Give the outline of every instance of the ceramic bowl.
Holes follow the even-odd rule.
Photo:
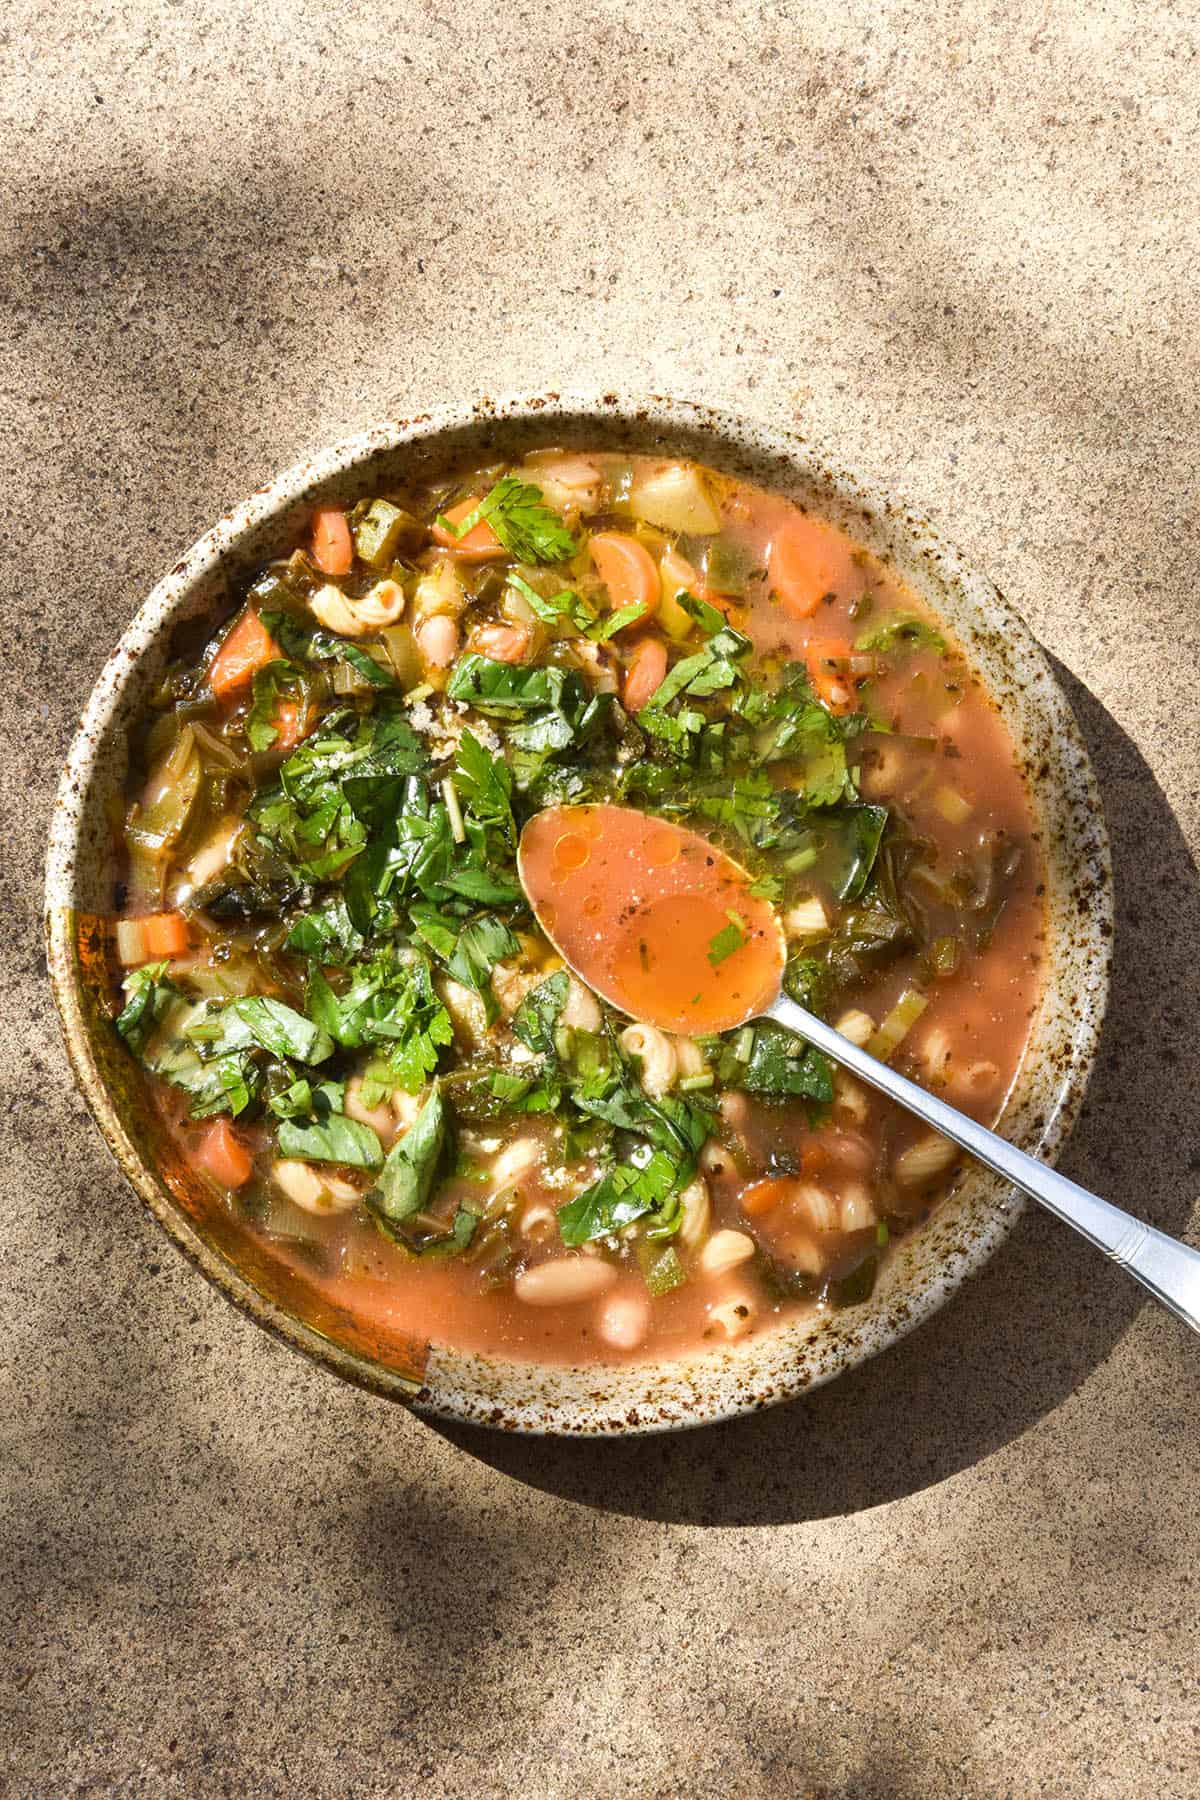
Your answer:
[[[760,1340],[667,1363],[542,1367],[381,1334],[322,1297],[303,1277],[271,1260],[236,1216],[178,1157],[112,1029],[113,804],[123,788],[128,730],[160,677],[176,627],[196,616],[230,610],[240,582],[265,560],[290,550],[314,501],[353,499],[395,480],[432,475],[466,458],[515,456],[539,444],[586,445],[694,457],[811,505],[847,529],[929,599],[950,625],[995,698],[1026,763],[1049,873],[1049,975],[1026,1057],[1003,1117],[1003,1132],[1026,1149],[1052,1159],[1074,1121],[1092,1060],[1106,997],[1111,925],[1111,877],[1106,833],[1091,769],[1071,712],[1034,638],[997,590],[917,515],[799,435],[699,405],[663,397],[550,395],[468,405],[383,423],[286,471],[215,525],[153,590],[109,658],[84,712],[57,799],[49,846],[46,905],[51,980],[76,1078],[120,1166],[165,1229],[210,1280],[259,1322],[336,1374],[436,1415],[528,1432],[621,1434],[690,1426],[754,1410],[799,1394],[880,1352],[926,1317],[987,1259],[1013,1226],[1024,1200],[976,1168],[927,1222],[900,1242],[867,1304],[783,1326]]]

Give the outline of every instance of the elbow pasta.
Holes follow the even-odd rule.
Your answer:
[[[660,1098],[670,1090],[678,1077],[678,1057],[672,1040],[654,1026],[637,1023],[624,1028],[619,1039],[624,1050],[641,1061],[640,1081],[643,1089],[651,1098]]]
[[[958,1147],[948,1139],[935,1132],[930,1132],[917,1140],[897,1157],[893,1166],[894,1179],[902,1186],[911,1187],[921,1186],[947,1172],[960,1154]]]
[[[689,1250],[696,1250],[704,1241],[708,1235],[711,1217],[711,1204],[708,1186],[702,1176],[696,1175],[683,1191],[680,1198],[682,1218],[678,1234],[680,1243]]]

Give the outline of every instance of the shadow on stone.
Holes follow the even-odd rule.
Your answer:
[[[1109,1354],[1147,1299],[1141,1290],[1055,1221],[1032,1210],[1000,1253],[940,1314],[886,1354],[791,1405],[701,1431],[641,1440],[586,1442],[505,1437],[465,1427],[441,1427],[452,1441],[492,1466],[541,1489],[599,1508],[654,1519],[725,1526],[766,1524],[847,1514],[890,1501],[945,1479],[1013,1440],[1072,1393]],[[1056,664],[1094,761],[1112,838],[1117,901],[1116,947],[1110,1007],[1082,1118],[1060,1162],[1070,1176],[1172,1233],[1184,1229],[1200,1180],[1200,1154],[1191,1117],[1200,1061],[1194,1022],[1200,1014],[1200,878],[1182,833],[1152,772],[1134,744],[1087,689]]]

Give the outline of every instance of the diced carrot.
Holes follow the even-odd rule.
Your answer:
[[[187,919],[179,912],[166,912],[144,917],[140,920],[143,941],[149,958],[169,958],[183,954],[189,949],[191,940]]]
[[[794,1189],[795,1182],[781,1178],[767,1178],[755,1182],[741,1194],[739,1203],[742,1211],[747,1217],[756,1217],[772,1210],[783,1203]]]
[[[225,699],[250,683],[258,669],[281,658],[281,652],[252,606],[247,606],[242,615],[227,634],[214,657],[209,669],[209,682],[213,692],[219,699]]]
[[[645,637],[637,643],[631,654],[625,671],[622,695],[623,704],[628,713],[635,713],[648,703],[664,679],[667,671],[667,650],[659,637]]]
[[[506,554],[504,547],[488,520],[481,520],[461,538],[436,523],[432,531],[435,541],[463,562],[481,562]],[[480,503],[480,496],[469,496],[446,511],[444,517],[452,524],[456,525],[466,518]]]
[[[856,697],[854,682],[846,667],[852,653],[848,640],[839,638],[815,640],[807,646],[805,654],[806,665],[813,688],[833,713],[845,713],[854,709]]]
[[[774,535],[768,558],[768,574],[771,588],[794,619],[805,619],[812,616],[826,597],[845,585],[851,574],[851,545],[833,527],[800,513],[792,513]]]
[[[637,623],[642,623],[658,609],[661,593],[658,570],[648,550],[637,539],[626,534],[612,532],[596,534],[588,541],[591,559],[608,592],[613,611],[638,604],[644,608]]]
[[[197,1166],[209,1173],[223,1186],[230,1189],[238,1189],[246,1184],[253,1172],[252,1157],[244,1142],[226,1117],[220,1116],[211,1123],[193,1156]]]
[[[311,708],[289,700],[281,700],[277,706],[272,721],[278,736],[270,747],[277,751],[289,751],[295,748],[308,734],[312,727],[313,717]]]
[[[312,556],[315,563],[326,574],[337,577],[350,573],[354,559],[354,548],[346,514],[341,508],[323,505],[314,511],[311,522]]]

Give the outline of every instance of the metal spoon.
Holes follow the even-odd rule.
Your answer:
[[[1086,1190],[871,1056],[781,992],[786,944],[774,908],[750,892],[750,879],[737,863],[697,834],[632,809],[599,805],[550,808],[531,819],[522,836],[517,863],[528,899],[543,930],[581,980],[628,1016],[670,1032],[728,1030],[754,1019],[769,1019],[797,1034],[944,1135],[1074,1228],[1121,1266],[1194,1330],[1200,1330],[1200,1253]],[[738,944],[712,960],[721,930]]]

